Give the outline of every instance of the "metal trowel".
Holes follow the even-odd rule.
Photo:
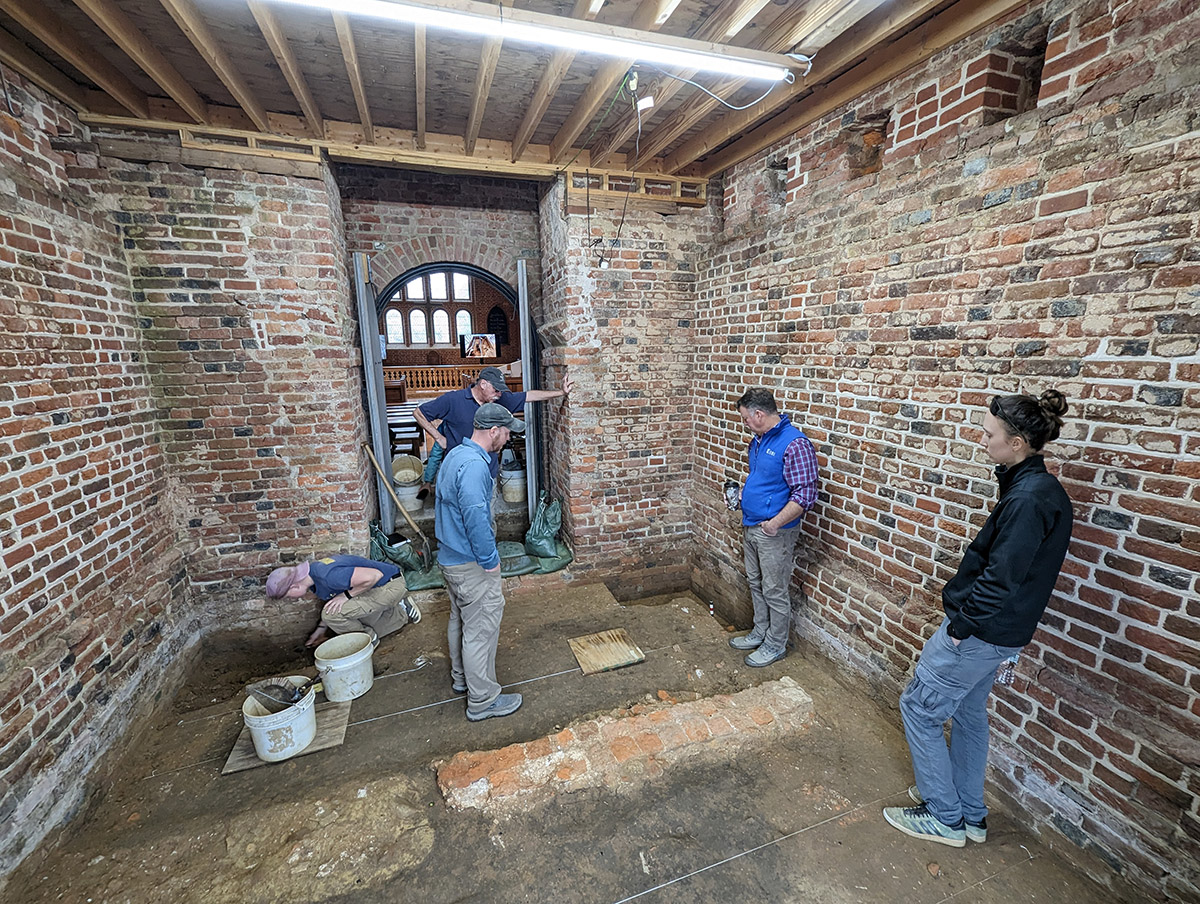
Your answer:
[[[285,681],[273,680],[261,682],[248,686],[247,690],[255,699],[272,713],[277,713],[297,704],[302,701],[312,686],[322,679],[319,673],[300,686]]]

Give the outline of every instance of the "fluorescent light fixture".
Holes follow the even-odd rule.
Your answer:
[[[586,54],[596,54],[669,67],[712,72],[734,77],[775,81],[791,79],[790,67],[774,62],[781,59],[778,55],[744,50],[744,55],[730,55],[717,45],[666,36],[659,41],[647,42],[641,34],[628,29],[579,20],[571,20],[465,0],[446,0],[443,5],[427,0],[277,0],[285,3],[342,13],[352,16],[364,16],[521,42],[558,47]]]

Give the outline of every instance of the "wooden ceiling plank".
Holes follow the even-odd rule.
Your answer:
[[[618,59],[603,63],[551,143],[551,159],[557,162],[565,158],[570,151],[573,143],[619,84],[634,61]],[[629,30],[644,32],[658,29],[678,4],[679,0],[659,0],[640,4],[631,21]]]
[[[770,0],[727,0],[704,23],[696,36],[700,39],[707,40],[733,37],[748,24],[754,17]],[[634,110],[592,149],[592,164],[602,165],[640,129],[644,128],[645,115]],[[661,108],[663,104],[685,87],[686,83],[680,78],[693,79],[697,74],[697,70],[685,70],[674,74],[679,78],[659,77],[643,93],[654,98],[656,107]],[[643,153],[639,155],[643,160],[647,155]]]
[[[348,77],[351,85],[363,130],[364,141],[369,144],[374,143],[374,130],[352,29],[348,16],[344,13],[334,11],[333,18],[346,67]]]
[[[422,151],[426,145],[426,106],[427,102],[426,83],[427,70],[426,59],[426,27],[418,24],[414,29],[415,91],[416,115],[415,146]]]
[[[485,38],[475,84],[473,99],[464,138],[465,154],[470,157],[474,152],[487,102],[502,46],[502,40],[498,38]]]
[[[5,30],[0,28],[0,63],[7,65],[44,90],[63,101],[78,111],[87,111],[89,107],[84,88],[29,49],[14,36]]]
[[[256,127],[262,131],[270,131],[270,126],[267,112],[251,91],[214,35],[201,14],[191,0],[158,0],[237,101],[239,105]]]
[[[37,39],[81,72],[133,114],[142,118],[149,118],[149,105],[147,97],[99,53],[87,44],[66,22],[34,0],[0,0],[0,8]]]
[[[560,49],[555,51],[534,92],[530,103],[523,118],[514,135],[513,142],[513,161],[518,160],[522,156],[547,110],[551,100],[557,92],[576,55],[574,51]],[[593,19],[602,7],[603,0],[596,4],[591,0],[578,0],[571,14],[572,18]]]
[[[208,119],[207,105],[187,81],[125,14],[109,0],[74,0],[75,4],[99,27],[190,116],[198,123],[206,123]]]
[[[865,60],[837,78],[817,88],[784,115],[769,121],[702,163],[694,175],[711,176],[782,140],[845,103],[882,84],[1023,5],[1028,0],[975,0],[970,3],[959,3],[889,45],[880,47]]]
[[[662,168],[669,172],[676,172],[736,135],[744,133],[764,117],[784,108],[799,97],[831,79],[852,62],[865,56],[897,34],[902,34],[944,5],[944,0],[921,0],[910,4],[893,4],[859,22],[832,42],[815,59],[808,75],[768,97],[764,104],[747,111],[731,112],[712,124],[711,128],[687,141],[664,159]],[[706,110],[693,117],[688,128],[706,114]],[[967,4],[961,2],[953,8]]]
[[[281,24],[272,5],[261,0],[247,0],[248,6],[269,46],[274,57],[302,111],[313,134],[318,137],[324,135],[324,119],[314,98]]]

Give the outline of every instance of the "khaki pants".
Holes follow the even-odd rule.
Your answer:
[[[408,617],[401,603],[407,595],[407,588],[402,575],[398,575],[388,583],[365,591],[345,602],[339,611],[333,615],[322,612],[321,624],[338,634],[373,631],[379,637],[398,631],[408,623]]]
[[[468,688],[467,709],[471,712],[483,711],[500,695],[501,687],[495,676],[495,659],[504,604],[500,570],[487,572],[476,563],[441,567],[451,602],[448,635],[452,679],[454,683],[465,683]]]

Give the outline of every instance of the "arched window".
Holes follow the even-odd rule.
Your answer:
[[[411,341],[413,345],[423,345],[428,344],[428,337],[426,316],[423,310],[412,310],[409,315]]]
[[[449,344],[451,340],[449,314],[443,309],[436,309],[432,315],[432,321],[434,341],[435,344]]]
[[[455,316],[456,330],[456,336],[468,335],[473,332],[472,328],[471,317],[469,311],[462,309],[457,312]]]
[[[404,332],[403,317],[399,310],[393,308],[388,310],[385,316],[385,320],[386,340],[388,345],[404,345]]]

